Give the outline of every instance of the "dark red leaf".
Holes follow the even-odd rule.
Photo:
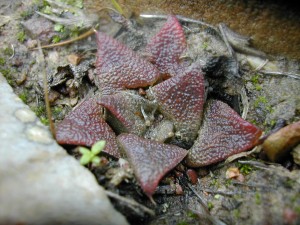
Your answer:
[[[247,150],[258,144],[258,140],[262,133],[260,129],[241,118],[237,113],[226,104],[220,101],[214,100],[210,100],[207,104],[203,122],[197,139],[193,147],[189,151],[187,158],[187,164],[192,167],[197,167],[209,165],[223,160],[234,154],[242,152]]]
[[[97,42],[98,48],[96,66],[96,71],[97,75],[95,78],[95,82],[96,84],[104,95],[112,94],[119,90],[129,89],[141,87],[145,87],[154,84],[158,80],[160,76],[159,72],[152,64],[145,60],[130,49],[125,46],[104,33],[98,32],[97,35]]]
[[[91,98],[84,101],[79,105],[69,114],[65,118],[61,123],[59,123],[56,129],[56,139],[59,144],[81,145],[86,146],[91,146],[97,141],[102,140],[106,140],[106,146],[103,151],[115,157],[119,158],[120,156],[116,140],[116,136],[112,130],[102,117],[101,112],[101,107],[97,105],[94,99]]]
[[[161,29],[158,34],[155,35],[146,48],[146,52],[150,54],[150,59],[156,66],[162,74],[168,74],[171,76],[177,75],[180,62],[180,57],[185,50],[187,45],[184,33],[182,28],[180,24],[175,16],[169,16],[167,21]]]
[[[146,122],[141,111],[143,108],[145,112],[150,114],[154,107],[148,100],[132,92],[127,91],[123,91],[117,93],[113,95],[109,95],[101,97],[97,102],[99,104],[103,106],[109,110],[114,116],[109,118],[108,117],[108,121],[113,128],[119,133],[124,132],[133,133],[138,135],[142,135],[145,131],[147,127]],[[119,121],[117,123],[116,119]]]
[[[148,92],[149,96],[153,95],[154,99],[156,99],[159,105],[160,110],[163,115],[174,123],[175,127],[175,131],[181,140],[189,142],[195,139],[198,133],[199,128],[201,123],[204,101],[205,90],[204,83],[204,79],[202,74],[197,67],[193,67],[193,68],[187,71],[182,75],[173,77],[155,86]]]
[[[173,145],[164,144],[154,141],[142,138],[132,134],[122,134],[117,137],[119,143],[126,153],[131,164],[134,170],[136,176],[143,190],[149,198],[152,196],[158,184],[161,179],[165,174],[176,166],[186,155],[187,151],[183,149]]]

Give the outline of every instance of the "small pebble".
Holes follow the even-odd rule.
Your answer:
[[[72,64],[73,65],[77,66],[80,62],[81,61],[81,57],[79,55],[75,54],[71,54],[67,56],[67,58],[68,62]]]
[[[21,121],[21,122],[26,123],[34,122],[36,120],[36,116],[35,115],[31,110],[27,109],[20,109],[15,112],[15,114],[16,118]]]
[[[54,141],[53,140],[49,132],[48,132],[42,128],[37,126],[35,126],[27,129],[25,133],[26,133],[26,137],[30,140],[36,142],[44,144],[50,144]]]
[[[190,181],[193,185],[196,184],[197,184],[198,180],[198,176],[195,170],[191,169],[188,169],[186,172],[187,175]]]

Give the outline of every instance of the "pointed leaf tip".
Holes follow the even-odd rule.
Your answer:
[[[177,75],[178,70],[180,67],[180,57],[186,49],[187,47],[186,39],[181,25],[175,16],[170,15],[167,20],[167,21],[161,29],[152,39],[146,48],[146,52],[150,53],[151,60],[162,74],[165,74],[166,77],[173,76]]]
[[[107,143],[103,151],[113,156],[118,158],[121,156],[119,152],[116,140],[116,136],[112,130],[102,117],[101,111],[100,107],[93,98],[85,100],[66,116],[62,122],[57,125],[56,130],[56,139],[59,144],[64,144],[86,146],[92,146],[96,141],[101,140],[106,140]]]
[[[155,141],[142,138],[132,134],[122,134],[117,137],[119,143],[126,153],[131,164],[134,170],[136,176],[141,186],[141,187],[148,197],[152,196],[159,182],[163,176],[177,165],[186,156],[187,152],[186,150],[173,145],[163,144]]]
[[[96,66],[96,71],[97,75],[95,78],[95,83],[99,88],[103,95],[107,95],[115,93],[120,90],[131,89],[153,85],[159,78],[160,76],[159,72],[152,64],[141,57],[124,45],[111,37],[101,32],[97,32],[97,42],[98,46]]]
[[[197,136],[200,126],[203,114],[203,110],[205,94],[204,76],[201,72],[201,69],[196,66],[190,68],[180,75],[176,76],[164,81],[161,83],[156,85],[149,91],[147,93],[150,97],[152,94],[154,98],[158,102],[161,113],[167,118],[174,123],[175,127],[175,132],[177,132],[179,137],[181,140],[192,144],[193,141]]]
[[[209,165],[223,160],[234,154],[236,154],[247,150],[257,145],[262,132],[259,128],[244,120],[232,109],[225,103],[215,100],[210,100],[207,104],[203,122],[198,137],[193,146],[189,151],[186,161],[188,166],[197,167]]]
[[[98,141],[92,145],[91,152],[95,155],[99,154],[104,148],[106,144],[106,141],[104,140],[100,140],[102,141]]]

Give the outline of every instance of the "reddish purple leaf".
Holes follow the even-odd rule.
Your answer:
[[[197,139],[193,147],[189,151],[187,158],[187,165],[193,167],[197,167],[209,165],[223,160],[234,154],[242,152],[247,150],[258,144],[258,140],[262,133],[260,129],[241,118],[238,114],[225,103],[215,100],[210,100],[207,104],[203,122]]]
[[[120,156],[116,140],[116,136],[112,130],[102,117],[101,112],[101,107],[97,105],[95,100],[91,98],[84,101],[79,105],[69,114],[65,118],[61,123],[59,123],[56,129],[56,139],[59,144],[81,145],[86,146],[91,146],[97,141],[102,140],[106,140],[106,145],[103,151],[115,157],[119,158]]]
[[[204,101],[205,90],[204,83],[204,79],[202,74],[198,68],[194,67],[182,75],[173,77],[159,84],[154,86],[147,94],[155,98],[159,105],[160,110],[163,115],[174,123],[177,136],[180,136],[181,140],[189,142],[195,139],[198,133],[199,128],[201,123]]]
[[[137,136],[132,134],[122,134],[117,137],[119,143],[126,153],[141,187],[148,197],[152,196],[158,184],[161,179],[165,174],[176,166],[186,155],[187,151],[183,149],[173,145],[169,145],[146,139]]]
[[[167,21],[161,29],[158,34],[156,34],[147,46],[145,51],[150,54],[151,60],[156,66],[162,74],[167,74],[171,76],[177,75],[180,62],[180,57],[187,47],[185,36],[182,28],[180,24],[175,16],[169,16]]]
[[[148,100],[132,92],[127,91],[123,91],[117,93],[113,95],[107,95],[100,98],[97,103],[103,106],[109,110],[115,117],[109,118],[108,117],[108,121],[114,129],[120,133],[123,132],[133,133],[138,135],[142,135],[146,130],[147,126],[146,127],[146,122],[142,114],[141,109],[143,108],[146,113],[151,113],[154,107]]]
[[[119,90],[130,89],[149,86],[154,84],[158,80],[160,76],[159,72],[152,64],[145,60],[130,49],[125,46],[104,33],[98,32],[97,35],[97,42],[98,48],[96,66],[96,71],[97,75],[95,79],[96,84],[104,95],[112,94]]]

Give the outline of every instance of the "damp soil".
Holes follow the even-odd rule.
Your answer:
[[[155,211],[154,217],[139,209],[133,210],[118,200],[112,199],[113,205],[133,224],[300,224],[300,170],[290,154],[278,164],[270,163],[260,151],[228,163],[221,163],[208,167],[195,169],[198,179],[196,185],[187,174],[187,168],[182,165],[171,171],[160,184],[158,192],[153,196],[156,206],[143,194],[131,172],[122,170],[118,162],[106,155],[103,156],[103,165],[99,168],[90,168],[100,185],[111,191],[136,201]],[[288,124],[300,120],[300,80],[285,76],[270,76],[255,70],[265,62],[267,70],[279,71],[296,74],[300,74],[299,59],[300,45],[299,20],[293,8],[280,2],[272,1],[262,5],[256,1],[219,1],[208,5],[200,1],[191,1],[183,6],[176,1],[171,3],[166,1],[156,4],[145,1],[119,1],[127,15],[142,13],[161,14],[175,13],[194,19],[203,19],[214,26],[222,22],[241,34],[254,37],[254,45],[257,49],[267,53],[267,57],[255,57],[237,52],[240,68],[239,83],[231,76],[226,77],[226,82],[219,83],[208,75],[212,58],[227,53],[226,46],[219,41],[219,37],[205,27],[191,23],[183,23],[189,46],[189,56],[194,60],[199,60],[206,69],[207,80],[210,85],[210,95],[225,101],[242,114],[245,109],[239,90],[244,87],[249,106],[246,120],[255,124],[268,133],[279,120],[284,119]],[[33,12],[45,6],[35,1],[5,1],[0,2],[0,42],[0,70],[16,93],[40,118],[44,124],[49,125],[45,109],[43,89],[43,78],[46,73],[53,121],[57,122],[62,120],[77,104],[88,95],[96,91],[93,81],[96,46],[94,37],[92,36],[69,45],[43,50],[43,57],[40,52],[28,49],[33,46],[37,46],[37,40],[41,40],[41,45],[51,43],[57,35],[63,40],[64,33],[54,28],[55,24]],[[113,36],[138,52],[142,54],[144,44],[164,23],[164,19],[142,19],[132,15],[135,29],[125,29],[106,15],[97,15],[100,30]],[[225,174],[231,168],[237,168],[241,175],[239,179],[228,179]],[[76,147],[66,146],[66,150],[75,157],[79,157]],[[268,30],[269,22],[261,23],[258,21],[272,21],[272,32],[259,32],[263,29]],[[173,183],[179,185],[184,192],[176,194]],[[111,6],[110,2],[100,1],[99,7]],[[88,12],[96,13],[90,8],[90,1],[86,2]],[[140,38],[136,31],[144,33],[145,40]],[[120,180],[119,184],[111,182],[113,177]],[[239,23],[235,22],[237,13],[239,17]],[[281,32],[285,31],[285,39]]]

